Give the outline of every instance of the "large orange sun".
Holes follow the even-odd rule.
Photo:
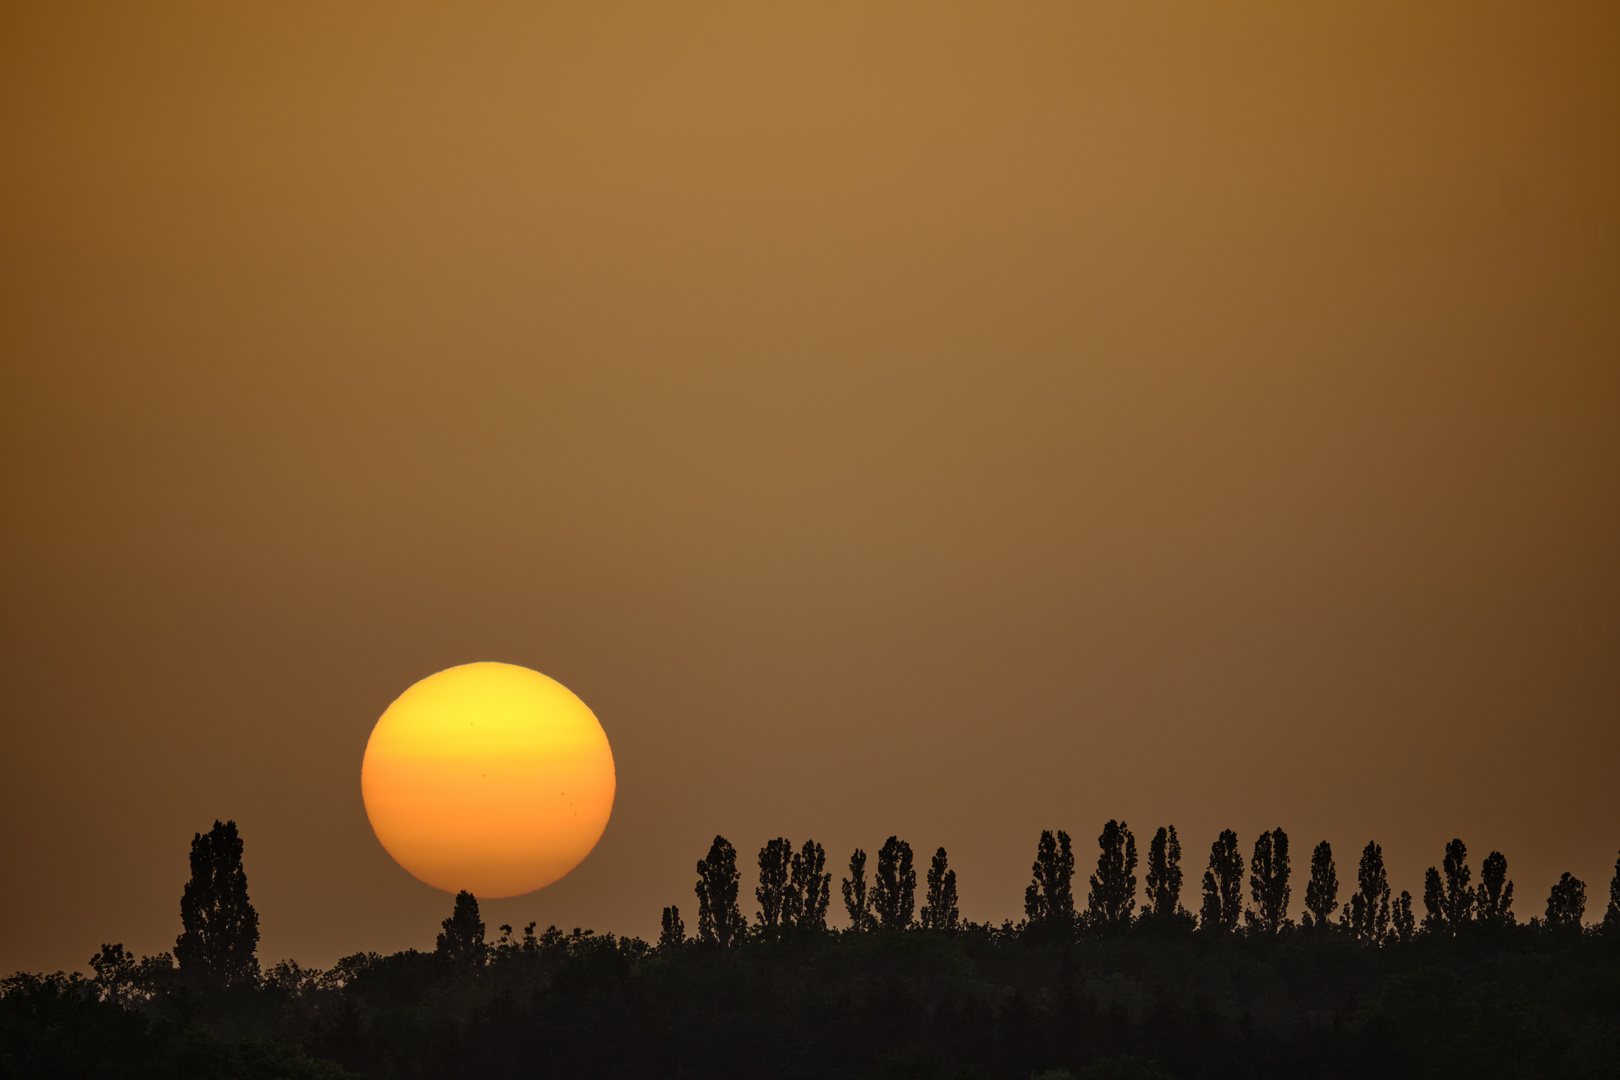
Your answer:
[[[593,713],[567,688],[537,671],[502,663],[475,663],[449,668],[411,685],[382,715],[369,738],[362,766],[362,793],[367,814],[380,843],[404,869],[427,884],[451,892],[462,890],[487,898],[514,896],[541,888],[566,875],[592,851],[608,823],[617,786],[608,739]]]

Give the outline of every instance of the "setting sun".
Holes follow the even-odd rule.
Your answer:
[[[485,662],[452,667],[415,683],[393,702],[373,728],[362,764],[362,792],[367,814],[380,843],[403,868],[425,883],[450,892],[465,890],[489,898],[512,896],[542,888],[567,874],[591,852],[607,825],[616,791],[615,768],[607,737],[591,710],[563,685],[523,666]]]

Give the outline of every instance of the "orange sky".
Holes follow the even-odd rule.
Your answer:
[[[576,691],[611,737],[620,792],[601,846],[574,874],[539,895],[486,905],[486,919],[655,934],[662,904],[692,905],[693,865],[719,830],[749,858],[769,836],[822,839],[834,864],[892,834],[950,851],[969,918],[1016,917],[1040,828],[1075,833],[1085,862],[1104,819],[1180,827],[1192,886],[1217,830],[1288,829],[1298,866],[1328,837],[1348,882],[1361,843],[1383,842],[1395,887],[1415,890],[1452,835],[1507,854],[1524,917],[1566,868],[1605,892],[1620,827],[1620,9],[1612,4],[1063,4],[25,4],[0,8],[0,926],[0,971],[79,966],[105,940],[150,953],[173,946],[190,835],[223,817],[240,823],[265,960],[428,946],[452,902],[396,867],[373,838],[360,802],[359,763],[372,724],[397,694],[433,670],[484,658],[534,667]]]

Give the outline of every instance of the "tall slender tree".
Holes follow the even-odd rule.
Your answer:
[[[913,866],[913,854],[910,844],[891,835],[880,848],[872,892],[872,907],[880,926],[885,929],[906,929],[911,925],[915,908],[916,875]]]
[[[768,841],[758,853],[759,884],[756,890],[756,898],[760,905],[757,921],[762,930],[769,934],[775,934],[783,924],[786,912],[788,925],[792,925],[795,907],[803,904],[794,904],[790,891],[790,870],[792,858],[792,846],[786,838],[777,838]]]
[[[176,942],[174,954],[183,975],[230,984],[255,980],[259,970],[256,953],[259,934],[257,913],[250,901],[242,859],[244,846],[234,821],[222,823],[216,820],[208,834],[195,833],[190,852],[191,877],[182,890],[181,906],[182,931]]]
[[[1130,925],[1135,906],[1137,853],[1134,836],[1125,822],[1110,819],[1105,825],[1098,839],[1099,853],[1096,873],[1089,878],[1088,921],[1094,926],[1102,928],[1122,928]]]
[[[1488,928],[1499,929],[1514,925],[1516,921],[1512,910],[1513,894],[1513,883],[1507,879],[1507,860],[1501,852],[1493,851],[1482,864],[1481,882],[1475,892],[1479,922]]]
[[[1603,925],[1607,933],[1620,933],[1620,857],[1616,857],[1615,872],[1610,885],[1610,897],[1606,910]]]
[[[825,872],[825,851],[819,843],[807,840],[799,851],[793,855],[789,892],[790,914],[794,925],[802,929],[824,930],[826,926],[826,917],[829,904],[831,874]]]
[[[926,901],[920,912],[920,924],[924,929],[952,931],[959,927],[959,914],[955,871],[948,868],[947,852],[943,847],[939,847],[934,855],[926,878],[927,886]]]
[[[1255,843],[1249,878],[1254,908],[1245,912],[1245,925],[1250,932],[1274,935],[1289,923],[1287,914],[1291,892],[1289,884],[1290,866],[1287,834],[1278,828],[1260,834]]]
[[[1311,865],[1311,876],[1305,892],[1305,925],[1325,931],[1329,926],[1330,915],[1340,906],[1337,898],[1339,886],[1331,846],[1325,839],[1317,844],[1313,851]]]
[[[1554,885],[1549,896],[1546,909],[1545,926],[1550,929],[1565,930],[1579,930],[1582,925],[1586,899],[1584,882],[1565,871],[1558,883]]]
[[[660,936],[657,945],[657,950],[666,955],[674,953],[685,943],[685,927],[677,906],[665,906],[662,912]]]
[[[457,894],[451,915],[441,923],[442,931],[436,937],[436,953],[458,964],[476,964],[483,958],[485,949],[485,925],[481,918],[477,901],[473,893],[463,890]]]
[[[1391,895],[1380,845],[1370,841],[1363,851],[1358,869],[1358,887],[1346,908],[1342,921],[1354,938],[1367,945],[1378,946],[1383,944],[1389,933],[1391,910],[1390,903]]]
[[[1070,837],[1065,831],[1042,831],[1032,872],[1032,881],[1025,891],[1025,911],[1029,927],[1038,933],[1064,935],[1072,931],[1075,923],[1075,910],[1072,889],[1074,863]]]
[[[1403,889],[1394,902],[1392,914],[1392,933],[1395,939],[1404,944],[1414,940],[1416,930],[1412,906],[1412,897],[1409,891]]]
[[[1159,828],[1150,842],[1148,865],[1144,883],[1147,895],[1144,911],[1152,918],[1162,920],[1170,918],[1181,911],[1181,893],[1183,877],[1180,865],[1181,849],[1174,825]]]
[[[1471,869],[1466,865],[1467,847],[1461,839],[1453,839],[1446,846],[1442,867],[1445,880],[1445,903],[1446,919],[1455,934],[1472,921],[1476,898],[1474,890],[1470,885]]]
[[[1223,830],[1212,845],[1208,865],[1202,879],[1203,899],[1200,915],[1200,929],[1220,933],[1232,932],[1237,927],[1242,907],[1243,862],[1238,846],[1237,835],[1231,830]]]
[[[866,854],[863,849],[856,849],[851,857],[849,865],[850,876],[842,881],[842,895],[851,925],[851,929],[858,932],[872,929],[874,920],[869,904],[865,874]]]
[[[1436,867],[1431,866],[1425,871],[1423,901],[1426,911],[1422,924],[1423,931],[1427,934],[1436,935],[1449,935],[1451,930],[1446,921],[1444,888],[1439,871]]]
[[[695,888],[699,906],[698,940],[724,947],[742,939],[746,931],[746,920],[738,906],[740,876],[736,867],[736,853],[734,847],[722,836],[716,835],[707,856],[697,863],[698,878]]]

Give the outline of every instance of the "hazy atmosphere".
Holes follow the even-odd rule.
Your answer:
[[[737,845],[750,914],[753,852],[776,835],[825,843],[830,870],[895,833],[925,853],[948,846],[966,919],[1018,919],[1040,829],[1068,829],[1085,863],[1105,819],[1177,827],[1195,868],[1219,830],[1287,829],[1297,856],[1329,838],[1345,869],[1368,839],[1383,843],[1392,887],[1415,892],[1451,837],[1508,855],[1527,918],[1566,869],[1604,890],[1620,836],[1620,8],[1612,4],[1105,5],[1021,4],[102,5],[7,3],[0,15],[0,895],[0,971],[81,968],[104,941],[149,954],[173,948],[191,836],[223,818],[239,824],[264,961],[431,947],[451,897],[409,877],[378,844],[361,803],[360,763],[373,723],[411,683],[449,666],[488,659],[544,671],[587,702],[610,739],[619,788],[605,835],[577,870],[539,893],[484,904],[484,919],[656,936],[661,905],[692,903],[694,866],[718,831]]]

